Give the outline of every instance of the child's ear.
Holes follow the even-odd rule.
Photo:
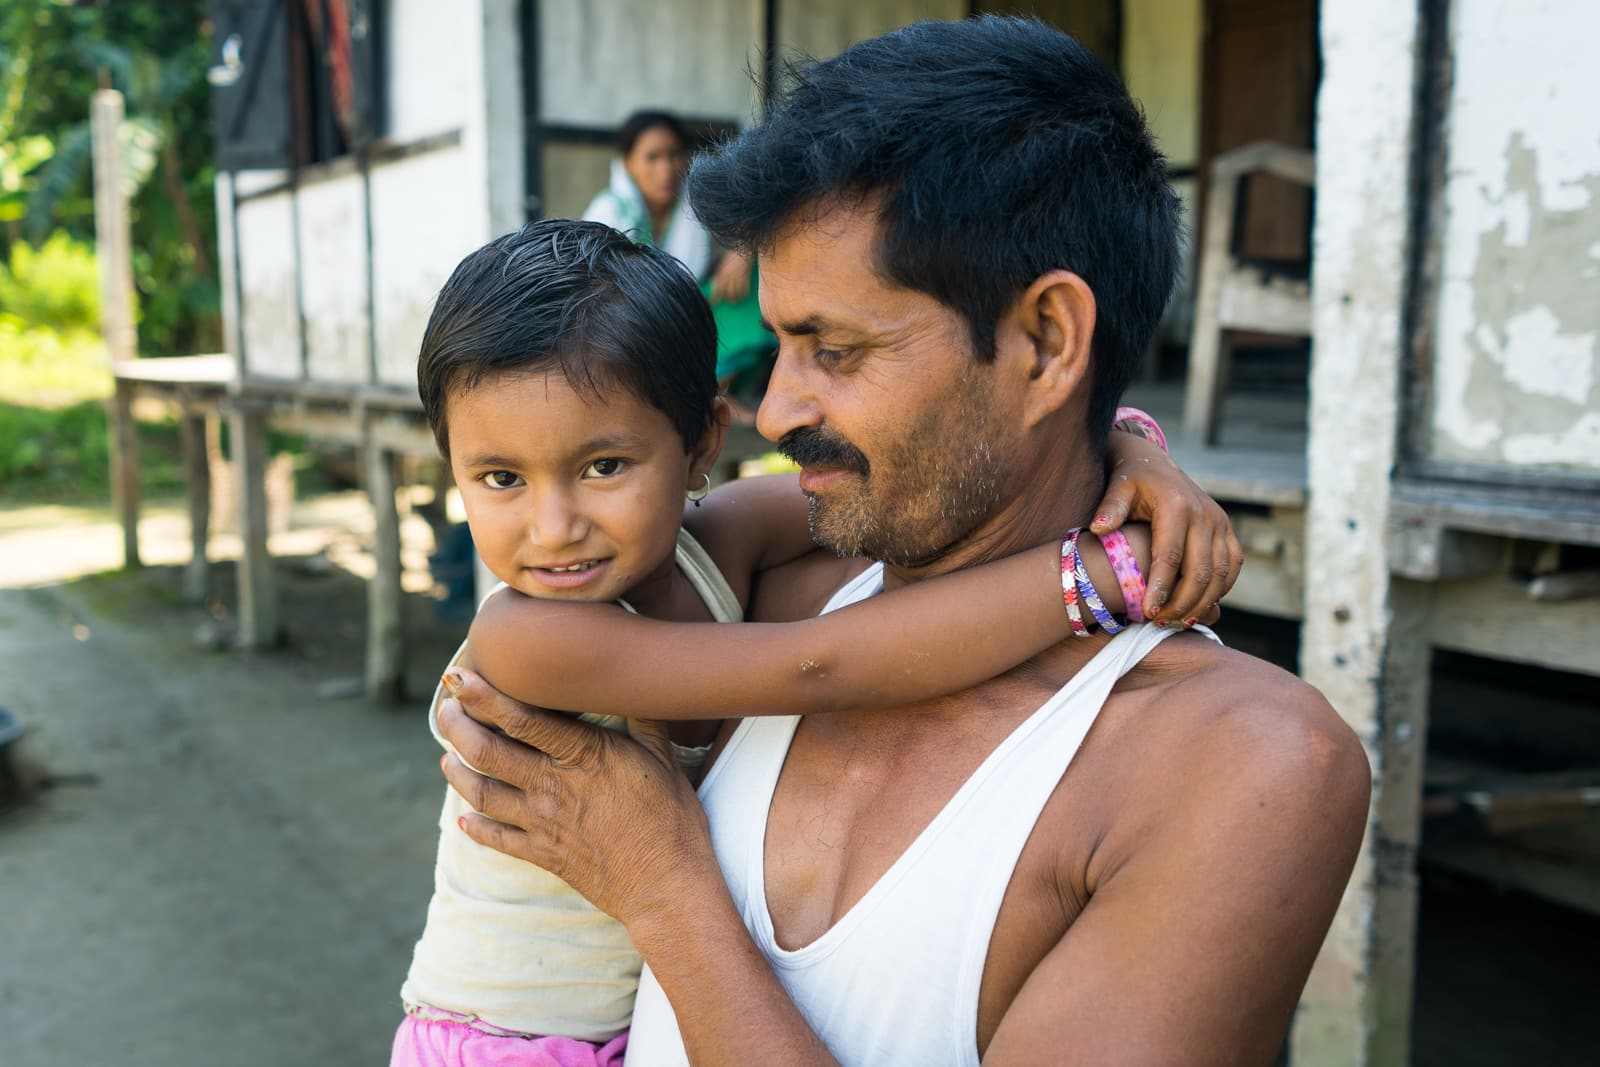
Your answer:
[[[702,484],[702,476],[709,476],[720,455],[731,419],[731,408],[725,398],[719,396],[714,399],[711,422],[701,439],[690,451],[687,490],[699,488]]]

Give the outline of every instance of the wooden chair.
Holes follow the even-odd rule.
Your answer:
[[[1231,361],[1230,331],[1297,337],[1310,336],[1310,281],[1286,276],[1242,260],[1234,251],[1241,199],[1238,191],[1245,177],[1263,172],[1309,188],[1314,185],[1314,157],[1312,151],[1269,142],[1255,142],[1214,157],[1206,200],[1194,328],[1190,347],[1183,419],[1184,432],[1193,440],[1210,445],[1217,442],[1221,404]]]

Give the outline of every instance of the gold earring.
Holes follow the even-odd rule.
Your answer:
[[[710,491],[711,485],[709,474],[702,473],[703,483],[700,487],[686,491],[686,499],[693,502],[695,506],[699,507]]]

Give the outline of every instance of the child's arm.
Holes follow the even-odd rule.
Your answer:
[[[666,622],[632,615],[615,605],[537,600],[505,589],[488,599],[475,620],[468,640],[469,661],[491,685],[522,702],[559,710],[673,720],[843,711],[896,706],[953,692],[982,682],[1017,665],[1068,636],[1071,631],[1063,602],[1059,541],[991,563],[914,584],[818,618],[790,623],[715,624]],[[1110,612],[1123,607],[1116,579],[1095,538],[1083,536],[1079,547],[1091,578]],[[1136,554],[1147,557],[1148,542],[1141,528],[1129,533]]]

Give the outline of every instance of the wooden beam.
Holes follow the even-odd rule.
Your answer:
[[[211,507],[210,467],[207,436],[208,415],[185,413],[180,423],[191,537],[191,556],[184,573],[183,584],[184,599],[191,603],[204,603],[208,590],[208,531]]]
[[[1403,334],[1412,236],[1413,148],[1424,32],[1418,4],[1350,0],[1321,8],[1319,31],[1324,66],[1317,107],[1312,315],[1305,604],[1301,654],[1302,675],[1322,692],[1361,739],[1375,774],[1368,833],[1334,922],[1302,997],[1291,1034],[1291,1061],[1300,1064],[1387,1064],[1409,1062],[1412,945],[1415,923],[1415,842],[1420,811],[1420,772],[1425,726],[1427,587],[1391,579],[1389,538],[1391,481],[1399,450],[1399,409],[1406,347]]]
[[[376,441],[369,441],[364,450],[366,487],[373,513],[375,573],[368,585],[368,612],[365,675],[365,692],[373,700],[398,700],[403,697],[404,671],[404,644],[402,570],[399,515],[396,496],[395,455]]]
[[[138,476],[137,426],[132,409],[134,389],[129,383],[117,381],[109,404],[109,444],[113,503],[122,529],[125,568],[137,568],[141,566],[138,532],[140,494]]]
[[[239,529],[242,541],[242,553],[238,568],[239,645],[246,648],[267,648],[277,646],[281,637],[277,598],[268,541],[268,518],[265,480],[267,463],[266,418],[262,412],[236,409],[229,416],[230,442],[238,489]]]

